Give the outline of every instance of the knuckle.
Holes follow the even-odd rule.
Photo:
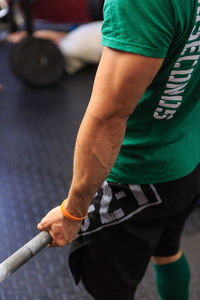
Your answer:
[[[67,243],[63,240],[58,242],[57,241],[57,245],[60,247],[64,247],[66,244]]]
[[[74,239],[68,239],[67,244],[71,244],[73,240]]]

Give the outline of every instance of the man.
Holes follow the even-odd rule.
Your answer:
[[[62,205],[62,209],[58,206],[48,213],[38,226],[38,230],[48,230],[53,238],[52,246],[63,246],[73,241],[69,263],[77,283],[80,278],[88,291],[96,300],[133,299],[136,288],[142,278],[151,256],[155,264],[156,280],[158,291],[162,300],[187,300],[189,296],[189,268],[185,257],[180,248],[180,238],[186,219],[195,205],[199,192],[200,130],[199,132],[200,94],[200,0],[107,0],[104,7],[103,40],[105,47],[96,76],[90,102],[79,130],[75,147],[73,179],[68,197]]]

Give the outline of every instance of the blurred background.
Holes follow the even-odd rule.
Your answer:
[[[38,233],[36,226],[42,217],[52,208],[60,204],[67,194],[72,175],[72,165],[74,146],[76,134],[88,103],[97,66],[102,53],[101,38],[102,10],[104,0],[56,0],[10,1],[0,0],[0,231],[1,237],[0,258],[1,262],[25,243]],[[0,300],[45,300],[49,299],[70,300],[90,300],[91,298],[80,284],[78,288],[73,282],[68,266],[68,247],[56,249],[44,249],[36,256],[3,283],[0,288]],[[199,209],[198,205],[186,225],[182,245],[185,252],[190,262],[192,275],[191,294],[191,300],[200,299],[199,281],[200,277],[200,238]],[[151,263],[137,293],[136,300],[159,300],[155,289],[153,269]]]

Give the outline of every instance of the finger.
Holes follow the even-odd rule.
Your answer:
[[[68,244],[65,240],[61,239],[63,240],[56,240],[58,241],[53,240],[52,242],[48,244],[48,247],[63,247],[67,244]]]
[[[40,223],[38,223],[37,227],[39,231],[44,230],[48,230],[49,228],[49,226],[46,226],[49,224],[43,219],[45,218],[43,218]]]
[[[63,238],[59,238],[55,236],[54,236],[52,242],[47,246],[50,247],[63,247],[68,244],[69,244],[67,240]],[[50,232],[51,236],[53,236],[52,234],[51,234]]]
[[[37,229],[40,231],[47,230],[45,231],[49,230],[49,227],[45,225],[47,224],[43,224],[42,222],[37,225]]]
[[[37,228],[39,231],[43,230],[43,227],[41,223],[40,222],[37,226]]]
[[[58,246],[55,241],[52,241],[52,242],[48,244],[48,247],[52,248],[57,247],[58,247]]]

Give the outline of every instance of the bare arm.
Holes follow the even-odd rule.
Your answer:
[[[84,215],[91,200],[98,188],[109,174],[119,152],[125,133],[127,119],[134,109],[139,100],[143,95],[147,87],[151,82],[162,64],[162,59],[154,59],[128,53],[121,52],[105,48],[97,73],[91,98],[88,108],[82,122],[77,138],[75,150],[73,179],[66,207],[71,213],[80,216]]]
[[[67,200],[65,202],[65,207],[70,214],[79,217],[85,215],[91,200],[99,187],[108,175],[118,155],[124,136],[126,128],[126,123],[130,114],[132,113],[139,100],[143,95],[146,89],[150,84],[162,65],[163,59],[151,58],[129,53],[113,50],[109,48],[105,48],[97,72],[90,101],[79,130],[76,142],[74,158],[73,179]],[[66,244],[70,242],[76,236],[69,236],[69,223],[75,227],[73,222],[64,219],[67,225],[64,229]],[[56,222],[51,223],[47,215],[49,225],[38,229],[43,230],[49,230],[52,235],[52,227]],[[59,246],[59,243],[54,234],[53,238]],[[61,211],[57,207],[57,213]]]

